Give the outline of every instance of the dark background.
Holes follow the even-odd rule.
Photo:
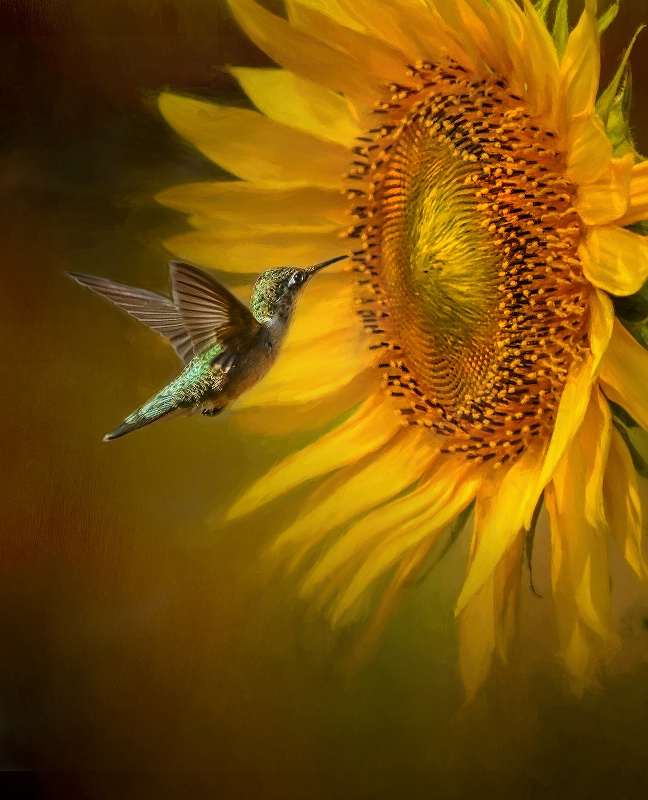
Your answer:
[[[176,357],[159,339],[66,279],[65,270],[87,271],[160,291],[167,289],[164,237],[186,228],[183,218],[156,205],[151,196],[162,187],[222,174],[170,131],[156,112],[155,94],[166,85],[231,102],[245,102],[221,66],[267,64],[266,58],[240,35],[220,0],[0,0],[0,314],[3,375],[1,398],[0,658],[0,794],[10,798],[290,798],[507,797],[534,800],[580,797],[633,800],[648,795],[648,604],[621,565],[614,562],[615,611],[624,642],[599,692],[572,698],[553,650],[550,601],[523,591],[524,634],[513,667],[498,672],[476,704],[463,708],[451,611],[465,567],[466,537],[431,578],[411,589],[370,662],[352,667],[348,658],[354,633],[332,634],[323,620],[296,602],[294,584],[271,571],[259,553],[299,499],[295,498],[226,530],[218,516],[245,484],[301,440],[299,434],[277,442],[243,432],[233,421],[192,419],[153,427],[111,445],[102,445],[101,436],[175,374]],[[636,103],[633,117],[639,149],[648,152],[648,65],[644,32],[633,56]],[[605,75],[639,23],[648,21],[648,3],[627,1],[605,40]],[[536,585],[548,588],[546,531],[538,543]]]

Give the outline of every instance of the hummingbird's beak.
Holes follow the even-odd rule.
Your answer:
[[[342,255],[337,257],[336,257],[320,263],[306,269],[311,275],[320,270],[332,264],[348,258],[348,255]]]

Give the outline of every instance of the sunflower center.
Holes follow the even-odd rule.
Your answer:
[[[352,212],[358,221],[349,234],[361,243],[353,255],[360,273],[361,314],[367,328],[379,338],[371,347],[386,349],[381,365],[386,371],[388,388],[412,423],[428,426],[447,437],[447,451],[463,450],[469,458],[502,462],[519,453],[537,436],[551,431],[569,367],[587,351],[588,288],[576,253],[582,232],[572,203],[573,187],[564,177],[564,155],[556,148],[555,137],[530,116],[520,98],[512,94],[501,79],[473,81],[455,64],[437,66],[426,64],[412,70],[412,86],[393,86],[391,97],[375,108],[384,123],[370,130],[355,150],[358,158],[349,176],[349,195],[355,201]]]
[[[470,184],[471,166],[462,160],[454,158],[446,146],[430,135],[426,119],[418,119],[406,128],[396,142],[382,191],[383,221],[381,236],[382,280],[390,298],[392,312],[399,321],[403,348],[411,359],[422,382],[431,389],[442,404],[451,406],[457,397],[475,392],[493,356],[494,314],[497,308],[498,263],[491,250],[488,233],[474,224],[473,193]],[[447,368],[450,363],[456,367],[450,372]]]

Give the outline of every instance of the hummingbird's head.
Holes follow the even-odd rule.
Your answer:
[[[258,322],[266,322],[279,317],[286,317],[290,315],[296,298],[300,291],[314,274],[325,267],[348,257],[340,256],[307,268],[298,268],[286,267],[268,270],[261,274],[254,285],[251,306],[252,313]]]

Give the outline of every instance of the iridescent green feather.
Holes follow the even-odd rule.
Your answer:
[[[171,382],[150,400],[126,418],[120,427],[142,424],[152,422],[179,408],[191,408],[205,398],[214,388],[215,381],[211,365],[213,361],[223,350],[220,345],[216,345],[203,354],[193,359],[178,377]]]
[[[254,317],[258,322],[263,323],[274,316],[287,278],[294,273],[296,269],[288,267],[268,270],[261,275],[255,283],[250,304],[250,308]]]

